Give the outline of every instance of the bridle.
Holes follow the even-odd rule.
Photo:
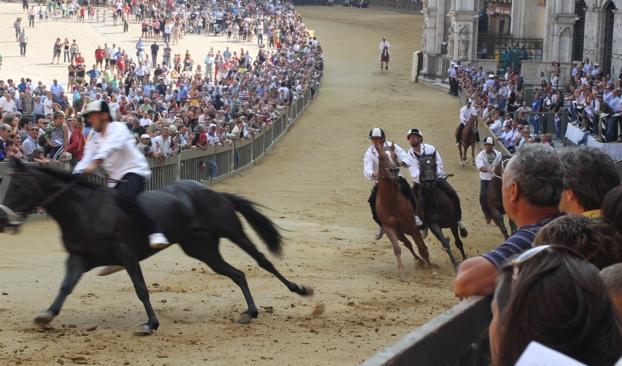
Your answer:
[[[84,177],[83,175],[76,175],[76,179],[67,184],[63,187],[33,206],[33,208],[38,207],[45,207],[59,198],[68,191],[79,183],[83,181]],[[9,227],[20,227],[24,222],[25,218],[22,213],[17,213],[5,205],[0,203],[0,211],[3,211],[7,216]],[[103,178],[107,182],[113,182],[118,183],[125,182],[122,180],[118,180],[98,175],[93,175],[96,177]],[[19,172],[13,172],[8,174],[10,177],[18,175],[25,176],[35,176],[31,173]],[[40,183],[35,180],[38,190],[42,191]],[[10,182],[6,184],[7,191],[10,183]],[[2,196],[2,203],[4,200],[4,196]],[[3,192],[5,195],[7,192]]]
[[[500,180],[502,180],[502,176],[505,169],[510,159],[506,159],[504,160],[502,156],[500,160],[499,158],[491,167],[493,171],[491,174],[493,175],[493,177],[497,178]],[[496,167],[500,164],[501,164],[501,176],[497,175],[495,172]]]

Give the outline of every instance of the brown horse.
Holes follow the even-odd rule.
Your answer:
[[[384,47],[381,52],[380,59],[380,69],[383,70],[383,68],[388,71],[388,67],[390,59],[390,56],[389,51],[387,47]]]
[[[475,167],[475,154],[476,134],[478,122],[478,117],[473,115],[462,130],[461,136],[458,136],[459,126],[456,130],[456,140],[460,142],[458,146],[460,157],[460,162],[461,166],[464,166],[464,162],[468,160],[467,156],[468,148],[471,147],[472,163]]]
[[[508,231],[505,225],[504,218],[505,213],[503,205],[502,192],[502,176],[505,165],[509,160],[509,157],[505,156],[499,163],[495,165],[493,177],[489,185],[486,193],[487,203],[492,214],[492,220],[499,228],[505,239],[509,237]],[[511,232],[516,231],[516,226],[512,220],[509,221]]]
[[[376,172],[378,181],[378,190],[376,204],[377,215],[380,220],[383,229],[392,243],[397,262],[399,274],[402,281],[407,281],[406,272],[401,259],[401,250],[398,241],[402,241],[412,254],[416,260],[421,262],[422,260],[415,252],[411,243],[405,236],[409,234],[416,243],[420,255],[425,263],[431,268],[428,250],[415,221],[414,214],[414,210],[411,203],[402,193],[398,182],[399,168],[397,164],[397,157],[394,150],[394,144],[386,152],[382,146],[376,147],[378,152],[379,158],[378,171]]]

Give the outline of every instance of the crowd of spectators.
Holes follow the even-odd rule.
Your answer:
[[[569,122],[582,129],[587,134],[592,134],[606,142],[617,140],[622,109],[622,72],[616,79],[602,71],[599,66],[586,59],[585,62],[572,65],[567,84],[560,84],[560,65],[555,62],[551,64],[548,77],[542,72],[539,85],[534,86],[532,90],[525,90],[523,78],[519,71],[508,69],[502,75],[492,72],[485,72],[482,67],[476,68],[456,62],[451,64],[449,71],[451,85],[456,85],[450,93],[457,95],[458,87],[466,97],[470,99],[482,118],[499,140],[512,152],[517,148],[529,142],[540,142],[552,145],[554,139],[562,139],[562,114],[565,113]]]
[[[29,79],[0,81],[0,108],[2,119],[0,127],[0,158],[15,157],[30,161],[41,161],[47,159],[78,160],[90,131],[89,123],[81,118],[81,113],[89,101],[104,100],[109,104],[113,118],[126,123],[145,154],[157,158],[169,156],[185,149],[203,149],[230,144],[235,140],[246,139],[270,126],[282,114],[287,112],[292,102],[308,93],[314,94],[319,86],[323,71],[322,49],[315,37],[311,37],[300,17],[291,5],[275,1],[220,1],[216,2],[190,1],[179,7],[170,1],[141,1],[130,3],[113,2],[114,11],[122,18],[133,14],[141,22],[151,25],[144,34],[155,42],[148,48],[141,37],[132,54],[114,45],[99,47],[94,51],[95,64],[86,74],[89,80],[78,77],[70,78],[67,91],[56,79],[49,85]],[[243,29],[235,38],[247,42],[256,37],[260,47],[254,59],[248,51],[210,50],[204,60],[205,70],[192,57],[189,52],[171,57],[168,42],[159,60],[156,25],[163,29],[162,38],[168,40],[176,24],[181,25],[184,33],[197,15],[207,18],[202,23],[207,31],[222,29]],[[76,43],[58,39],[56,43],[69,46],[67,62],[72,66],[84,63]],[[253,25],[251,32],[246,25]]]
[[[492,307],[493,319],[490,325],[490,337],[493,365],[513,365],[531,341],[535,341],[589,365],[613,365],[622,355],[622,265],[622,188],[619,176],[610,157],[596,148],[584,147],[565,148],[558,151],[541,144],[531,144],[517,151],[505,167],[502,187],[503,205],[507,214],[519,228],[498,247],[480,256],[468,259],[461,265],[454,283],[454,292],[460,297],[494,294]]]
[[[614,365],[622,355],[622,187],[612,159],[600,149],[584,147],[565,148],[557,151],[552,148],[554,138],[561,138],[561,118],[564,113],[569,122],[587,133],[597,134],[601,122],[603,141],[618,140],[619,114],[622,110],[622,74],[616,79],[602,72],[599,66],[587,61],[573,66],[565,84],[560,84],[560,64],[552,63],[549,77],[542,75],[540,84],[527,91],[520,73],[509,69],[502,75],[486,73],[482,69],[454,63],[449,70],[451,95],[461,91],[467,100],[460,113],[461,121],[476,114],[513,155],[504,168],[502,178],[503,206],[507,215],[518,227],[507,240],[491,251],[467,260],[461,265],[454,283],[454,291],[458,297],[495,294],[492,306],[493,319],[489,328],[492,365],[514,365],[531,342],[536,342],[588,365]]]

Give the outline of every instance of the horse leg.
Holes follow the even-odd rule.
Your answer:
[[[242,313],[237,321],[240,324],[246,324],[258,316],[258,310],[255,304],[244,273],[226,262],[219,251],[218,244],[218,239],[213,237],[211,234],[206,234],[207,242],[197,240],[181,242],[180,245],[186,254],[205,263],[218,274],[225,276],[231,279],[234,283],[240,287],[247,304],[247,310]]]
[[[458,144],[459,155],[460,157],[460,165],[463,166],[463,162],[462,145],[460,141]]]
[[[136,293],[138,297],[143,304],[148,317],[148,321],[137,328],[134,334],[136,335],[143,336],[150,335],[159,328],[159,322],[152,307],[150,300],[149,292],[145,282],[139,262],[134,253],[130,248],[125,245],[121,245],[120,247],[117,247],[118,255],[132,282]]]
[[[250,240],[242,230],[234,234],[228,238],[236,244],[256,261],[260,267],[269,272],[279,279],[290,291],[303,296],[309,296],[313,295],[313,289],[308,286],[302,286],[290,281],[282,275],[266,257],[256,247]]]
[[[457,264],[457,261],[452,252],[448,238],[445,237],[439,225],[435,223],[430,226],[430,229],[434,235],[441,243],[443,245],[444,249],[448,254],[454,268],[456,268]]]
[[[395,256],[397,261],[398,269],[399,276],[401,281],[407,281],[406,272],[403,263],[401,259],[401,249],[399,246],[397,235],[393,229],[389,230],[384,229],[387,235],[393,246]]]
[[[473,143],[471,146],[472,163],[472,166],[476,166],[475,157],[475,145],[477,144]]]
[[[34,319],[35,324],[41,327],[47,326],[59,313],[66,299],[72,292],[82,275],[86,270],[86,266],[82,258],[71,254],[66,261],[66,272],[59,293],[49,308],[38,314]]]
[[[412,244],[403,233],[400,233],[398,236],[399,240],[403,242],[407,249],[409,249],[409,250],[417,261],[422,261],[422,258],[421,258],[416,254],[412,245]]]
[[[412,237],[416,244],[420,255],[423,259],[429,268],[431,268],[431,263],[429,257],[429,253],[426,245],[423,239],[420,231],[416,228],[415,229],[411,231],[409,235]]]
[[[505,225],[504,222],[503,216],[497,213],[493,213],[492,218],[495,224],[499,229],[505,239],[507,239],[509,236]]]
[[[462,256],[463,260],[466,260],[467,256],[465,252],[463,243],[459,234],[459,231],[457,225],[453,225],[450,229],[454,238],[456,247],[458,248]]]

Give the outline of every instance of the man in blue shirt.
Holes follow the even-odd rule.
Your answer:
[[[471,258],[463,262],[454,281],[454,291],[457,297],[463,298],[475,295],[487,295],[492,294],[494,290],[497,272],[508,259],[525,251],[532,247],[532,242],[541,227],[559,215],[559,205],[563,188],[563,170],[559,156],[553,148],[538,144],[529,144],[514,155],[504,170],[502,192],[503,205],[509,218],[520,228],[498,247],[480,256]]]

